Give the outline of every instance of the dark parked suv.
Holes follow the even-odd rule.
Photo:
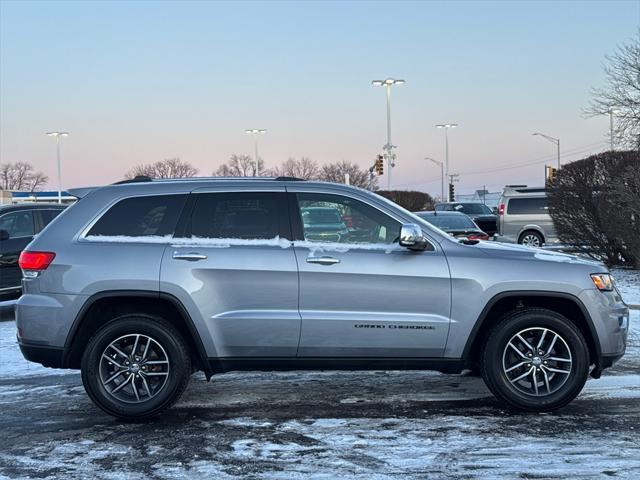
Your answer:
[[[231,370],[362,369],[432,369],[455,373],[468,368],[481,374],[492,393],[508,404],[527,411],[547,411],[562,407],[578,395],[589,375],[596,377],[625,353],[629,314],[604,265],[576,257],[517,246],[478,241],[462,242],[375,193],[343,185],[285,179],[215,179],[136,182],[71,192],[82,198],[32,241],[20,257],[24,291],[16,306],[18,341],[25,358],[51,367],[80,369],[87,394],[104,412],[123,418],[144,418],[158,413],[178,400],[194,370],[202,370],[207,377]],[[309,212],[332,212],[329,221],[304,221]]]
[[[20,296],[22,273],[18,264],[18,259],[20,254],[33,238],[37,234],[59,214],[63,211],[65,205],[53,204],[18,204],[14,205],[0,205],[0,301],[13,299]]]

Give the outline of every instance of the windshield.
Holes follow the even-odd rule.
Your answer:
[[[417,214],[422,218],[443,230],[460,230],[475,229],[477,228],[472,220],[465,216],[461,215],[439,215]]]
[[[309,208],[311,209],[301,208],[301,211],[304,223],[309,225],[320,224],[342,224],[343,222],[338,211],[332,208]]]

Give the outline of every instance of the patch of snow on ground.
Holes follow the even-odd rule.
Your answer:
[[[640,305],[640,270],[613,269],[611,272],[615,280],[615,284],[623,299],[628,304]]]

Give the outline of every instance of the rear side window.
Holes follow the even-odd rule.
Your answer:
[[[509,200],[507,208],[507,214],[535,215],[548,214],[548,201],[547,197],[537,197],[533,198],[514,198]]]
[[[180,214],[185,203],[187,195],[159,195],[155,196],[134,197],[122,200],[117,203],[108,210],[89,231],[88,236],[126,236],[130,237],[149,236],[164,236],[173,234]]]
[[[43,224],[43,228],[47,225],[63,211],[64,210],[56,210],[50,209],[52,210],[41,210],[40,212],[42,219]]]
[[[240,192],[236,193],[217,193],[197,194],[191,224],[191,237],[227,239],[272,239],[276,237],[287,237],[288,215],[284,193],[270,192]]]

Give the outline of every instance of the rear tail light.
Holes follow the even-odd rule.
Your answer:
[[[471,240],[488,240],[489,238],[489,236],[485,234],[471,234],[473,235],[469,235],[467,238]]]
[[[505,206],[503,203],[500,203],[498,209],[498,213],[499,215],[503,215],[504,214]]]
[[[42,271],[47,269],[55,257],[55,253],[51,252],[42,252],[24,251],[20,253],[19,262],[19,266],[24,271]]]

